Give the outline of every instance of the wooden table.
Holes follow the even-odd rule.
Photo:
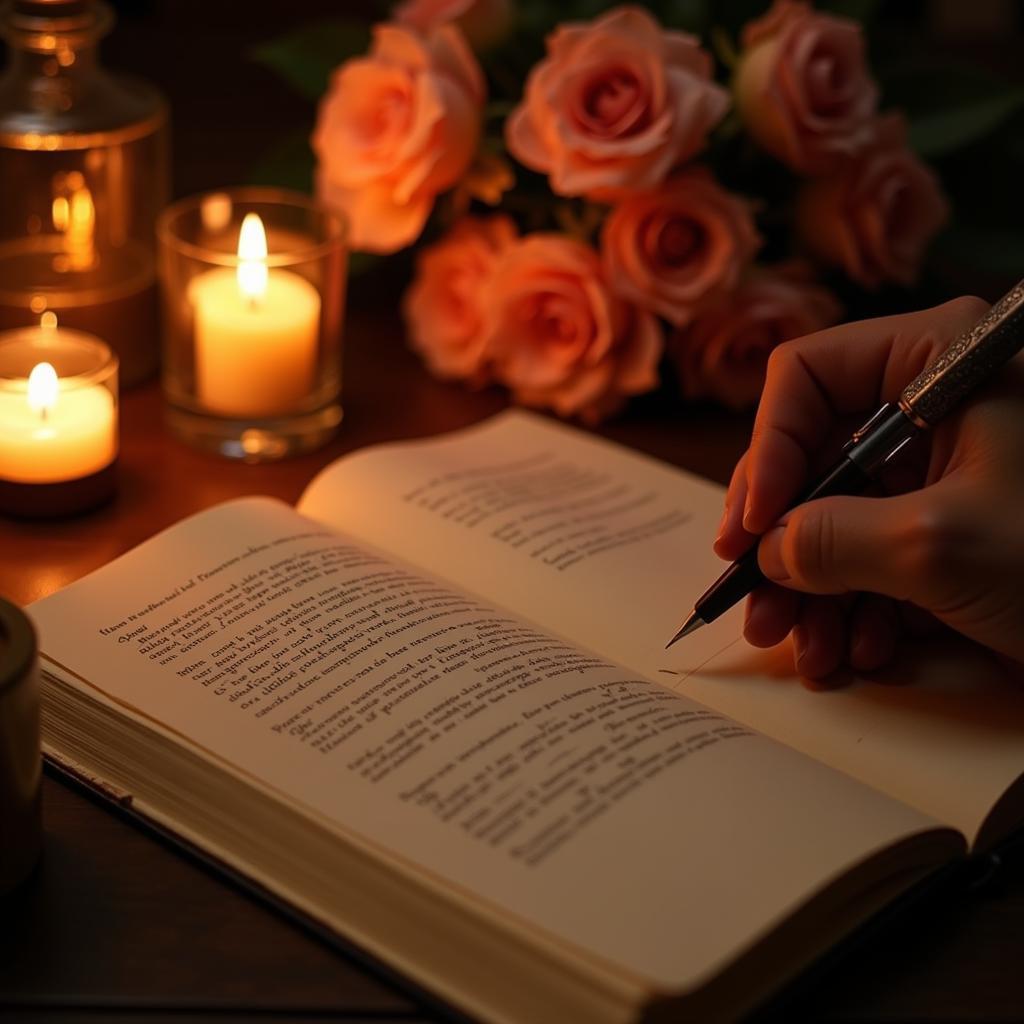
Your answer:
[[[188,1020],[423,1021],[431,1015],[414,997],[338,952],[200,865],[49,776],[44,781],[46,848],[44,861],[29,882],[0,908],[0,1018],[31,1022],[162,1022]],[[274,465],[250,466],[219,460],[180,445],[164,432],[159,392],[154,384],[124,395],[121,490],[114,504],[87,517],[49,525],[0,521],[0,595],[25,604],[66,584],[192,512],[237,495],[266,492],[293,502],[317,468],[343,453],[372,443],[455,428],[498,410],[504,401],[497,391],[469,392],[431,380],[404,347],[399,322],[382,301],[367,301],[349,319],[346,342],[345,420],[336,441],[319,453]],[[854,951],[766,1013],[780,1019],[804,1016],[835,1021],[1024,1019],[1024,974],[1020,970],[1024,924],[1024,870],[1017,866],[980,893],[959,892],[938,905],[927,907],[865,948]],[[668,394],[639,401],[601,433],[722,481],[745,443],[750,421],[704,407],[684,408]],[[392,294],[392,282],[377,280],[372,293]]]

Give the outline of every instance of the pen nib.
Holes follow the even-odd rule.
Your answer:
[[[706,624],[694,610],[682,626],[669,642],[666,646],[666,650],[679,640],[692,633]]]

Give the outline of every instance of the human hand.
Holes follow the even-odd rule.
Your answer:
[[[750,446],[733,471],[715,552],[725,559],[734,560],[760,538],[759,563],[769,581],[749,597],[744,635],[755,646],[774,646],[792,631],[797,669],[808,678],[824,678],[846,662],[860,672],[880,668],[891,659],[901,634],[944,624],[1014,660],[1024,663],[1024,363],[1013,359],[989,386],[940,424],[882,482],[883,496],[824,498],[785,511],[809,480],[836,460],[839,444],[884,401],[895,401],[903,388],[988,308],[980,299],[962,298],[922,312],[843,325],[783,344],[773,352]]]

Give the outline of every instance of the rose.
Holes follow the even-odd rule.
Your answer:
[[[618,295],[659,314],[679,327],[691,317],[695,306],[718,292],[733,288],[760,244],[748,204],[722,189],[705,169],[694,169],[678,175],[654,190],[632,194],[613,210],[605,222],[602,235],[602,253],[606,276]]]
[[[850,19],[816,12],[797,0],[777,0],[767,14],[745,26],[742,39],[744,47],[734,81],[734,92],[740,115],[752,136],[768,151],[795,170],[809,174],[826,172],[870,142],[877,103],[877,89],[865,66],[864,43],[860,26]]]
[[[807,182],[798,196],[796,215],[797,230],[813,253],[825,262],[842,267],[853,280],[871,289],[889,281],[911,286],[916,280],[927,245],[946,220],[949,210],[936,177],[905,145],[905,126],[900,115],[892,114],[879,119],[875,142],[862,154],[833,177]]]
[[[547,40],[547,56],[529,74],[523,100],[506,122],[506,139],[510,152],[526,166],[549,175],[552,189],[559,194],[609,198],[625,189],[649,188],[661,182],[670,170],[704,147],[709,130],[724,116],[729,104],[727,92],[710,80],[712,61],[691,35],[663,30],[651,15],[636,7],[621,7],[589,24],[573,23],[560,26]]]
[[[736,291],[723,296],[699,312],[687,326],[673,334],[668,343],[668,351],[676,367],[684,397],[691,399],[709,396],[738,411],[756,405],[763,385],[768,356],[776,346],[787,340],[820,330],[839,321],[840,309],[836,299],[825,289],[810,282],[801,268],[753,269],[742,281]]]
[[[486,380],[483,290],[500,256],[516,237],[515,224],[504,215],[485,219],[465,217],[440,241],[419,253],[415,278],[405,297],[403,309],[412,347],[417,350],[435,375],[450,378],[469,378],[478,384]]]
[[[489,314],[488,347],[497,379],[512,389],[515,398],[523,404],[550,407],[563,416],[578,415],[592,423],[620,407],[626,396],[649,391],[658,383],[657,366],[662,348],[661,331],[654,316],[612,296],[603,277],[599,257],[591,247],[562,235],[537,233],[518,240],[505,251],[485,289],[484,302]]]
[[[498,42],[508,31],[512,19],[511,0],[406,0],[395,7],[393,14],[396,21],[424,34],[453,21],[462,31],[470,43],[477,49],[484,49]]]
[[[480,68],[457,28],[445,26],[424,37],[406,29],[390,25],[377,25],[369,55],[346,62],[333,75],[331,85],[320,106],[312,143],[319,160],[317,187],[322,200],[347,215],[352,248],[386,254],[409,244],[420,234],[438,193],[455,184],[471,161],[480,131],[484,86]]]

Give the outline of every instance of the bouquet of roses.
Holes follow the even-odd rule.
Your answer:
[[[731,39],[713,31],[714,55],[697,36],[664,25],[647,8],[623,6],[537,34],[545,50],[520,77],[514,59],[531,35],[530,9],[514,0],[406,0],[373,29],[369,49],[337,66],[319,105],[313,141],[318,195],[348,218],[352,248],[382,255],[420,243],[414,278],[402,302],[410,342],[434,374],[472,383],[498,382],[519,402],[593,422],[658,384],[662,366],[673,368],[685,397],[710,397],[736,409],[756,404],[769,352],[782,341],[829,326],[842,315],[835,289],[842,279],[864,289],[914,283],[927,245],[946,219],[947,205],[935,175],[909,148],[901,114],[881,111],[859,23],[796,0],[777,0]]]

